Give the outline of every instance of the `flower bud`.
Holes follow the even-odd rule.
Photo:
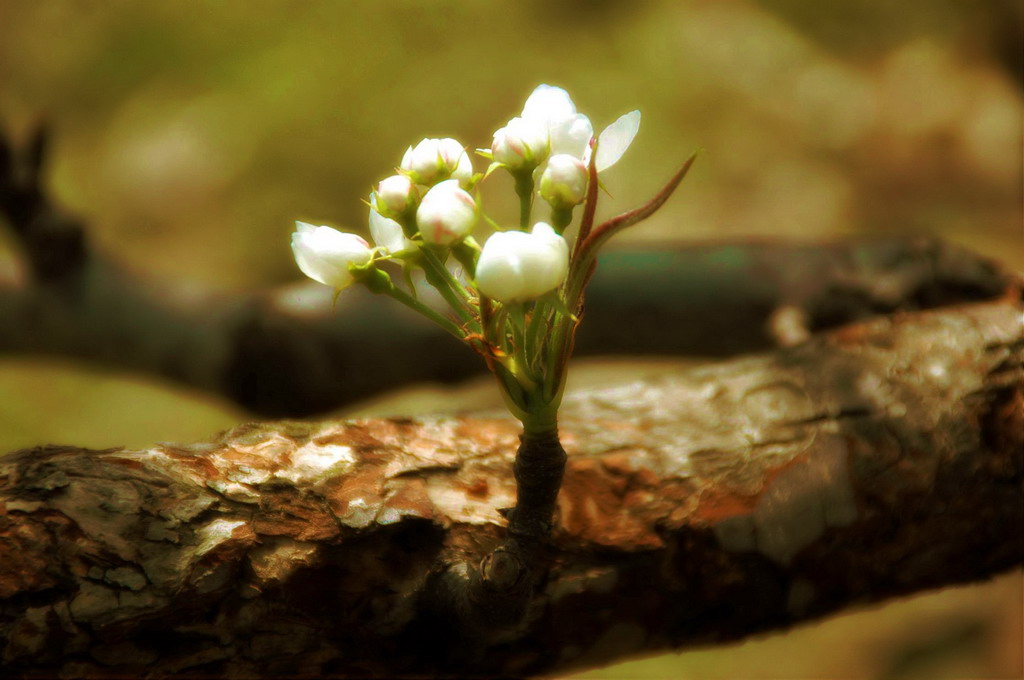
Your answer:
[[[585,160],[593,133],[593,127],[588,117],[578,113],[572,99],[564,89],[542,84],[533,91],[525,103],[522,114],[522,118],[543,127],[547,131],[550,154],[570,154]]]
[[[395,175],[382,180],[378,185],[375,203],[378,211],[386,217],[399,217],[405,214],[419,200],[419,193],[414,182],[409,178],[403,175]]]
[[[389,254],[394,254],[415,249],[417,245],[405,236],[401,225],[396,221],[380,215],[372,206],[369,212],[369,228],[375,245]]]
[[[292,247],[295,259],[301,271],[309,277],[323,284],[339,289],[345,288],[353,282],[354,278],[349,269],[350,265],[361,266],[368,264],[372,257],[372,251],[368,243],[358,235],[342,232],[326,226],[316,226],[302,222],[296,222],[296,230],[292,235]]]
[[[572,208],[584,201],[587,191],[588,169],[580,159],[574,156],[566,154],[558,154],[551,157],[541,177],[539,185],[541,195],[554,209],[567,209]]]
[[[558,287],[564,281],[568,271],[568,246],[565,240],[547,223],[537,223],[530,233],[517,231],[497,232],[488,239],[483,248],[476,269],[476,283],[481,294],[503,303],[524,302],[533,300]]]
[[[573,117],[577,112],[575,105],[567,91],[561,88],[544,84],[537,86],[528,98],[524,106],[522,115],[526,118],[549,121],[558,121]]]
[[[458,180],[450,179],[439,183],[430,189],[424,196],[416,213],[417,224],[424,241],[436,245],[448,245],[468,235],[477,221],[476,205],[473,197],[459,186]]]
[[[504,164],[512,169],[519,169],[524,167],[533,168],[547,157],[549,144],[547,127],[542,123],[517,117],[511,120],[494,134],[491,148],[494,160]]]
[[[431,185],[450,178],[458,179],[464,185],[471,179],[473,172],[471,159],[461,144],[452,138],[438,139],[428,139],[421,140],[415,147],[409,147],[403,157],[400,168],[408,172],[413,181],[420,184]]]
[[[570,154],[582,159],[589,160],[590,141],[593,137],[593,127],[588,117],[582,114],[577,114],[572,117],[552,124],[550,131],[550,148],[552,154]]]
[[[450,178],[458,180],[462,187],[466,188],[473,175],[472,159],[466,151],[464,146],[454,139],[446,138],[438,141],[439,149]]]

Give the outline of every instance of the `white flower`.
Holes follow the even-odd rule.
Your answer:
[[[376,205],[382,214],[391,217],[402,216],[420,198],[415,184],[409,177],[402,175],[394,175],[379,182],[376,194]]]
[[[550,154],[568,153],[583,159],[589,148],[589,143],[593,135],[593,128],[588,117],[578,113],[568,93],[560,88],[542,84],[538,86],[528,98],[522,113],[522,119],[540,124],[548,129]]]
[[[560,88],[542,84],[537,87],[527,100],[522,113],[523,119],[541,124],[548,129],[550,155],[567,154],[580,158],[586,166],[590,162],[590,144],[595,132],[588,117],[578,113],[568,93]],[[638,131],[640,120],[640,111],[632,111],[622,116],[606,128],[598,137],[598,148],[595,166],[599,173],[617,162],[632,142]]]
[[[568,244],[549,224],[541,222],[536,224],[530,233],[518,231],[497,232],[488,239],[481,252],[476,269],[476,284],[482,294],[504,303],[523,302],[533,300],[561,285],[568,273]]]
[[[561,88],[544,84],[537,86],[528,98],[524,106],[523,113],[523,118],[550,120],[554,121],[567,119],[577,114],[576,108],[568,92]]]
[[[416,183],[429,185],[451,178],[458,179],[464,186],[472,178],[473,172],[471,158],[459,142],[451,138],[437,139],[422,139],[415,147],[409,147],[403,157],[400,168],[408,172]]]
[[[292,247],[295,259],[301,271],[309,277],[323,284],[339,289],[345,288],[353,282],[354,278],[349,269],[350,265],[363,266],[371,261],[372,251],[368,243],[358,235],[342,232],[326,226],[316,226],[302,222],[296,222],[296,230],[292,235]]]
[[[472,196],[460,187],[457,179],[450,179],[439,183],[430,189],[424,196],[416,213],[417,224],[424,241],[436,245],[448,245],[470,233],[477,220],[476,204]]]
[[[532,168],[544,160],[548,153],[549,137],[547,126],[539,121],[515,117],[494,134],[491,148],[494,160],[514,169],[526,167]]]
[[[581,203],[586,197],[588,178],[588,170],[581,159],[569,154],[557,154],[550,158],[539,182],[540,194],[555,209],[564,209],[571,208]]]
[[[372,206],[369,212],[369,228],[375,245],[388,253],[392,254],[415,249],[417,244],[406,238],[401,225],[396,221],[380,215]]]
[[[570,154],[580,158],[589,158],[590,148],[590,143],[594,133],[592,124],[585,115],[579,114],[573,118],[566,120],[551,129],[550,146],[552,154]]]

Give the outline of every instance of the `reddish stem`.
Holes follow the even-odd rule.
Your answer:
[[[635,209],[621,214],[608,220],[592,231],[588,228],[586,236],[583,231],[583,227],[587,226],[586,221],[587,213],[584,214],[584,218],[574,257],[588,257],[592,252],[596,254],[597,250],[605,241],[616,233],[645,219],[658,210],[668,199],[684,178],[697,157],[695,152],[681,167],[663,188],[645,204]],[[588,187],[588,210],[590,197],[590,187]]]
[[[596,145],[592,140],[591,145],[591,155],[588,170],[588,182],[583,214],[581,220],[579,231],[574,245],[573,260],[580,250],[583,243],[590,235],[596,211],[599,189],[596,165]]]

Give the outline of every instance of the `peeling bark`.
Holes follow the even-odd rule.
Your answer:
[[[99,451],[47,446],[0,457],[0,646],[5,677],[95,677],[525,676],[594,666],[632,655],[729,640],[815,618],[849,605],[988,576],[1024,562],[1024,323],[1020,300],[1014,299],[886,318],[845,327],[789,348],[567,398],[561,420],[562,442],[569,456],[550,550],[551,570],[521,627],[500,633],[455,624],[451,596],[465,585],[465,572],[504,539],[506,523],[499,510],[513,505],[517,423],[500,417],[257,424],[239,427],[208,443]]]

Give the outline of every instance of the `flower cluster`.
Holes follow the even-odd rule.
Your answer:
[[[527,99],[521,113],[494,133],[490,148],[475,151],[490,164],[481,172],[476,172],[470,151],[455,139],[425,139],[407,149],[393,175],[380,181],[369,196],[369,229],[374,245],[356,235],[299,222],[291,242],[298,267],[312,279],[339,290],[357,282],[415,309],[481,354],[499,381],[511,409],[526,425],[550,426],[559,403],[585,285],[598,249],[611,233],[642,219],[666,199],[681,175],[647,213],[635,211],[594,229],[592,224],[597,197],[597,175],[619,161],[638,131],[641,114],[635,110],[620,117],[596,137],[590,119],[578,111],[565,89],[540,84]],[[496,226],[508,222],[482,214],[478,191],[488,176],[502,169],[513,176],[521,210],[516,228]],[[420,300],[411,281],[416,270],[421,270],[427,283],[439,292],[449,307],[442,312]],[[473,234],[482,218],[498,228],[480,247]],[[572,249],[564,234],[574,221],[574,209],[585,203]],[[537,196],[548,205],[547,221],[532,220]],[[390,263],[404,274],[405,284],[395,285],[385,266]],[[461,267],[461,277],[451,269]]]

